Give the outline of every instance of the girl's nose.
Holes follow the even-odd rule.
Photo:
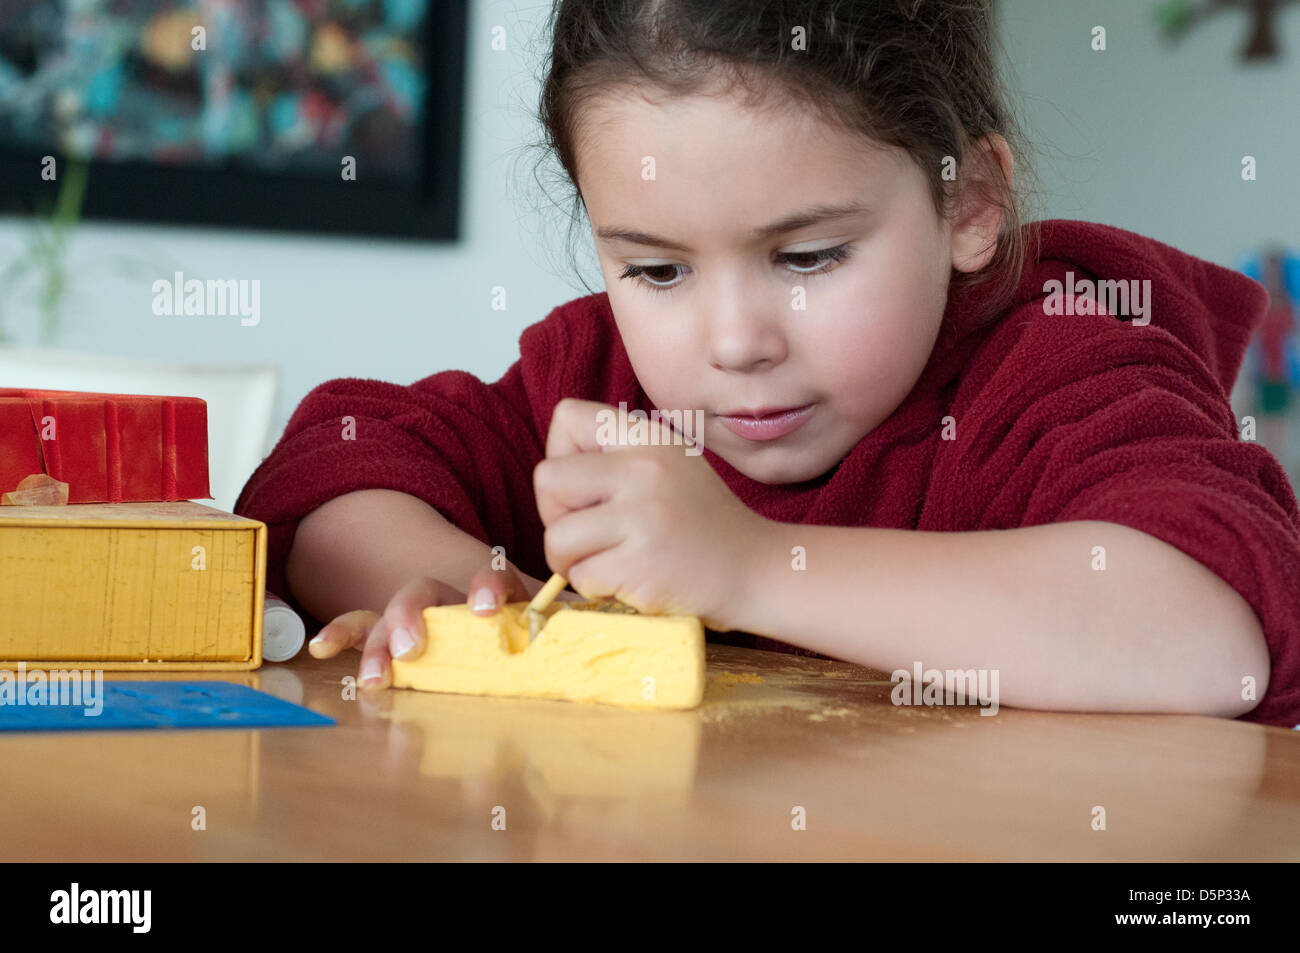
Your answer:
[[[732,293],[717,296],[711,301],[710,312],[704,319],[707,352],[711,366],[724,371],[746,372],[777,365],[784,361],[788,352],[785,321],[770,301],[759,301],[753,296]]]

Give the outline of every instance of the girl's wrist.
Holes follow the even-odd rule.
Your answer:
[[[765,607],[773,585],[779,583],[779,571],[785,564],[785,548],[783,540],[788,525],[755,515],[755,523],[743,536],[740,557],[733,561],[736,571],[729,589],[729,602],[717,622],[727,630],[759,633],[767,614]]]

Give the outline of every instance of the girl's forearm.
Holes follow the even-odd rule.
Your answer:
[[[1242,700],[1242,678],[1252,676],[1256,683],[1255,699],[1263,698],[1269,678],[1269,657],[1258,619],[1244,599],[1222,580],[1183,552],[1149,535],[1118,524],[1088,521],[997,531],[951,533],[767,523],[732,626],[888,672],[922,663],[923,669],[997,670],[1001,705],[1057,710],[1197,713],[1232,717],[1250,710],[1257,702]],[[805,568],[799,569],[798,546],[803,548]]]
[[[465,592],[475,572],[490,563],[491,548],[453,525],[422,499],[397,491],[374,489],[353,492],[336,497],[307,515],[299,524],[286,566],[286,576],[295,599],[316,618],[326,621],[348,611],[365,608],[381,613],[395,593],[414,578],[429,576]],[[542,584],[521,572],[517,573],[532,593]]]

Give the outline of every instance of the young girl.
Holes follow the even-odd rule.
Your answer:
[[[1024,153],[992,67],[988,3],[951,0],[656,0],[561,0],[552,14],[553,46],[540,120],[591,227],[607,290],[562,305],[521,335],[521,358],[493,385],[447,370],[405,387],[366,380],[332,380],[309,393],[236,507],[270,525],[269,586],[326,624],[311,646],[317,658],[360,647],[362,685],[389,685],[391,655],[410,659],[423,651],[422,606],[467,599],[484,613],[533,594],[554,570],[586,598],[612,595],[643,611],[689,613],[753,646],[814,653],[880,668],[996,671],[1002,704],[1057,710],[1202,713],[1293,726],[1300,717],[1300,515],[1283,470],[1263,447],[1241,439],[1227,398],[1267,294],[1248,278],[1124,230],[1068,220],[1021,225],[1016,189]],[[661,423],[656,444],[610,442],[609,415],[639,410],[702,421],[693,450]]]

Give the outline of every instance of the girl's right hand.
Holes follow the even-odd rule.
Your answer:
[[[419,578],[402,587],[390,601],[382,614],[369,610],[356,610],[338,616],[322,628],[309,644],[309,653],[316,658],[331,658],[347,647],[353,647],[362,652],[358,681],[363,688],[388,688],[391,684],[391,658],[413,660],[424,652],[426,640],[422,611],[425,607],[447,605],[466,600],[476,615],[491,615],[507,602],[528,601],[531,597],[522,577],[510,566],[502,570],[493,570],[490,565],[478,570],[469,587],[470,597],[449,585],[429,577]],[[540,581],[532,580],[534,592],[543,585]]]

